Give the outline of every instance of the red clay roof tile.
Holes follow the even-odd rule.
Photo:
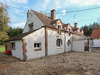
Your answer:
[[[100,38],[100,29],[94,29],[92,32],[91,37],[95,39],[96,39]]]

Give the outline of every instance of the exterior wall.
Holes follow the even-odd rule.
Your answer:
[[[84,46],[85,48],[84,40],[80,40],[76,41],[73,41],[72,51],[77,51],[84,52]]]
[[[100,39],[94,39],[93,42],[94,42],[93,47],[100,47]]]
[[[56,30],[52,30],[48,29],[48,37],[47,35],[48,41],[48,54],[46,55],[51,55],[55,54],[64,53],[64,32],[61,33],[61,35],[57,33],[59,32]],[[62,44],[60,48],[59,49],[56,45],[56,41],[57,39],[61,39],[62,40]]]
[[[27,60],[30,59],[41,57],[45,56],[45,29],[43,28],[40,29],[30,34],[23,38],[23,39],[27,40],[26,41],[27,46],[26,44],[27,53],[26,51],[27,59]],[[37,51],[35,51],[34,47],[34,43],[41,43],[41,50]]]
[[[32,23],[33,21],[34,24],[33,29],[37,29],[42,27],[40,26],[44,26],[44,25],[39,18],[35,15],[33,11],[30,11],[29,17],[28,17],[24,28],[23,33],[28,32],[29,32],[29,28],[28,24]]]
[[[73,36],[71,34],[70,37],[68,33],[65,33],[65,52],[67,52],[71,51],[72,39],[71,37]],[[68,47],[68,41],[70,38],[70,45]]]
[[[23,60],[23,45],[21,40],[19,41],[15,41],[15,50],[12,49],[12,56],[19,58],[22,60]]]
[[[5,45],[5,50],[12,50],[12,46],[10,42],[6,42]]]

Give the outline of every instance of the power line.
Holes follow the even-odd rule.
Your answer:
[[[91,8],[79,10],[69,11],[64,13],[69,13],[78,12],[91,10],[98,9],[100,9],[100,7],[94,7],[96,8]],[[57,12],[59,13],[55,13],[58,14],[62,14],[64,12]]]

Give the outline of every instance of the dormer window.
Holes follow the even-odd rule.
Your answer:
[[[31,23],[27,26],[29,26],[29,31],[32,31],[33,29],[34,24],[32,23]]]
[[[69,34],[70,37],[70,27],[68,32]]]
[[[56,27],[56,24],[53,24],[54,27]]]
[[[61,31],[61,25],[62,24],[58,23],[58,32],[60,35]]]
[[[65,30],[68,28],[64,27]]]
[[[60,35],[61,31],[61,26],[58,25],[58,32]]]

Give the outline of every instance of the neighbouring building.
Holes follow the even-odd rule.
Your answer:
[[[91,36],[93,39],[93,48],[96,49],[100,49],[100,29],[94,29],[91,35]]]
[[[22,60],[26,60],[36,58],[52,55],[66,52],[73,51],[79,51],[83,52],[86,51],[85,45],[85,41],[88,40],[88,47],[87,51],[92,51],[92,47],[90,50],[89,47],[89,41],[91,41],[91,39],[84,36],[84,32],[78,28],[77,27],[77,23],[74,24],[74,27],[71,26],[70,23],[66,24],[64,23],[59,19],[55,19],[55,16],[56,10],[52,9],[54,10],[51,10],[51,17],[49,17],[43,14],[37,12],[33,10],[28,11],[27,16],[27,20],[22,34],[15,36],[5,41],[5,45],[6,49],[5,47],[6,50],[10,49],[12,53],[12,56],[19,58]]]

